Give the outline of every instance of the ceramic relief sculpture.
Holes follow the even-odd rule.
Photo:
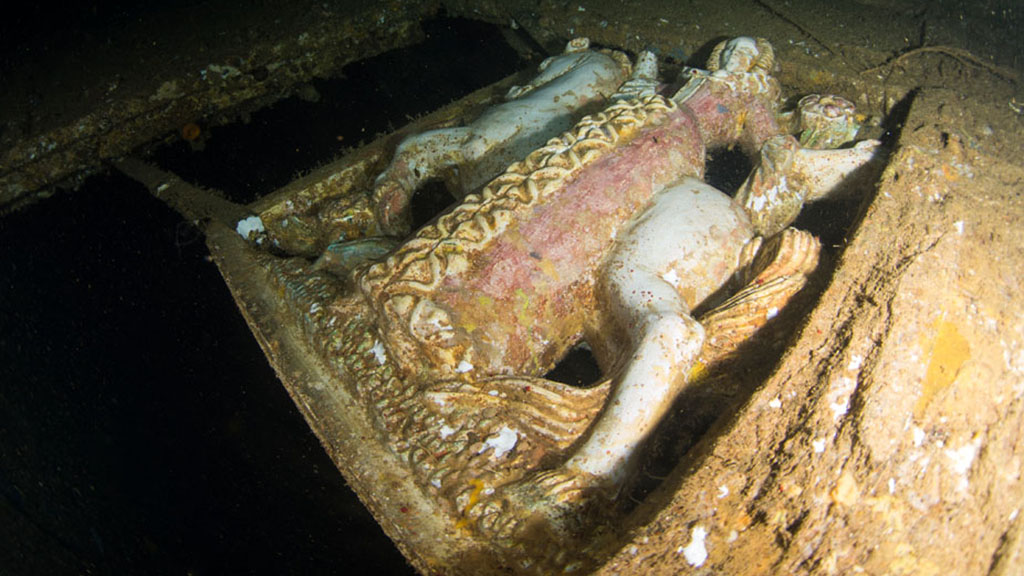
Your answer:
[[[337,235],[320,256],[290,251],[279,207],[259,214],[267,229],[243,230],[299,318],[295,325],[337,387],[342,387],[373,424],[365,442],[385,446],[436,510],[451,537],[470,538],[507,553],[510,564],[521,569],[571,565],[577,553],[562,546],[592,532],[635,471],[646,440],[696,374],[719,361],[778,314],[818,264],[819,243],[812,235],[790,227],[804,203],[848,192],[857,170],[873,160],[878,142],[851,143],[857,130],[853,106],[837,96],[804,97],[795,113],[782,114],[771,46],[765,40],[742,37],[718,45],[705,70],[686,69],[684,86],[673,95],[662,94],[654,54],[642,53],[633,67],[622,56],[590,50],[582,39],[545,64],[538,79],[465,126],[428,132],[406,139],[363,197],[363,209],[373,213],[361,230]],[[707,150],[736,146],[751,157],[756,168],[733,196],[703,182]],[[426,226],[409,234],[408,200],[424,180],[444,177],[458,202]],[[595,387],[579,388],[543,378],[572,348],[588,345],[605,376]],[[572,122],[596,103],[604,109]]]

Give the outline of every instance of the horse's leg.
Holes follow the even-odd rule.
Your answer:
[[[456,127],[429,131],[407,138],[398,148],[390,165],[376,180],[373,197],[374,208],[378,222],[385,232],[395,235],[404,235],[410,231],[409,201],[418,187],[431,178],[440,177],[444,170],[462,162],[462,148],[471,134],[470,128]]]
[[[804,149],[793,136],[781,135],[769,139],[763,144],[759,163],[737,193],[736,200],[746,211],[758,234],[766,237],[773,236],[793,223],[800,212],[804,203],[829,198],[835,199],[850,196],[864,190],[877,175],[871,165],[879,161],[879,142],[874,140],[863,141],[850,148],[834,149]]]
[[[704,341],[704,328],[690,315],[690,308],[718,289],[734,272],[740,250],[750,236],[747,222],[724,194],[699,180],[688,178],[660,193],[628,232],[624,234],[603,269],[603,307],[631,337],[631,354],[616,382],[606,405],[587,437],[565,465],[568,470],[598,477],[599,483],[619,486],[628,474],[632,457],[662,418],[684,386]]]

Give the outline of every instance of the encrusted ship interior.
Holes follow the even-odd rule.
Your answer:
[[[0,435],[0,482],[10,550],[0,558],[18,574],[61,570],[292,573],[374,569],[357,519],[297,554],[288,540],[270,540],[212,562],[194,552],[231,531],[175,540],[173,527],[125,539],[132,522],[115,512],[120,529],[95,521],[96,488],[138,516],[181,517],[169,507],[151,513],[151,489],[129,504],[93,477],[91,457],[76,467],[92,488],[69,513],[67,492],[82,491],[64,472],[41,472],[62,454],[40,430],[64,424],[30,399],[39,396],[117,419],[119,389],[97,385],[65,397],[55,370],[32,368],[34,342],[48,342],[43,311],[61,309],[26,279],[61,286],[37,271],[33,234],[65,226],[38,210],[73,197],[109,213],[103,189],[124,188],[176,211],[166,219],[177,255],[212,262],[293,405],[278,396],[274,409],[300,413],[317,442],[292,440],[270,420],[235,415],[232,435],[248,453],[286,453],[274,474],[291,476],[303,445],[337,469],[319,471],[347,484],[405,560],[380,560],[375,570],[432,574],[666,573],[790,574],[1015,574],[1024,569],[1024,444],[1024,316],[1019,298],[1024,245],[1022,41],[1012,31],[1022,14],[1008,2],[969,8],[925,3],[697,2],[680,3],[552,2],[303,3],[288,7],[187,4],[161,12],[164,31],[143,11],[124,11],[129,24],[44,75],[35,67],[62,52],[27,42],[13,46],[0,181],[0,221],[10,281],[3,359],[11,367],[0,405],[10,429]],[[204,396],[239,378],[225,366],[267,363],[242,351],[247,345],[195,344],[191,364],[223,366],[175,392],[167,406],[224,401]],[[176,487],[175,466],[212,447],[195,438],[175,461],[160,457],[144,432],[134,442],[157,483]],[[298,526],[322,513],[284,504],[268,524]],[[129,247],[149,231],[127,216],[109,220]],[[143,339],[167,329],[185,306],[138,330]],[[175,294],[208,290],[171,271]],[[158,414],[160,400],[141,397],[128,412]],[[69,445],[104,455],[68,424]],[[122,321],[97,321],[73,332],[86,340],[99,323],[121,333]],[[62,73],[79,62],[96,63],[88,79]],[[230,324],[220,312],[180,323]],[[58,88],[82,81],[77,102]],[[140,378],[159,390],[155,364]],[[106,60],[110,45],[135,47]],[[309,509],[338,496],[309,496]],[[172,427],[156,444],[177,445]],[[93,431],[117,447],[119,434]],[[201,505],[189,522],[207,522]]]

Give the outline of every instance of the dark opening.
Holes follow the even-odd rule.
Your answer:
[[[705,182],[726,193],[733,197],[752,170],[754,165],[750,158],[737,147],[731,149],[722,147],[708,151],[705,169]]]
[[[4,217],[0,235],[0,473],[0,573],[8,566],[19,574],[93,573],[114,574],[226,574],[415,573],[348,487],[288,397],[235,306],[197,231],[135,183],[113,173],[89,179],[81,188]],[[153,156],[163,167],[199,185],[222,190],[237,202],[248,202],[355,145],[510,74],[521,64],[493,26],[461,20],[435,20],[424,25],[429,37],[425,44],[348,66],[345,78],[313,81],[313,90],[251,115],[248,122],[209,128],[202,151],[182,141],[158,149]]]
[[[412,229],[416,230],[428,223],[452,205],[456,199],[441,180],[431,180],[418,188],[410,200],[410,209]]]
[[[584,342],[571,349],[567,355],[549,372],[543,378],[578,387],[589,387],[597,383],[603,377],[600,368],[589,346]]]
[[[74,193],[64,192],[5,218],[0,230],[0,493],[0,572],[16,574],[306,574],[354,572],[409,574],[414,573],[342,478],[276,377],[234,303],[203,242],[180,217],[128,178],[113,173],[92,178]]]

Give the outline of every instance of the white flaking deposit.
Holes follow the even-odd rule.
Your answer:
[[[968,486],[967,475],[979,451],[981,443],[981,436],[976,436],[971,442],[964,445],[957,449],[946,449],[944,452],[949,461],[949,467],[953,472],[961,477],[958,488],[964,491]]]
[[[912,440],[915,447],[921,447],[926,437],[924,430],[916,426],[913,426],[911,432],[912,430]]]
[[[702,526],[695,526],[692,532],[690,543],[684,548],[682,548],[682,552],[686,560],[691,566],[698,567],[704,564],[708,556],[705,544],[705,539],[707,535],[706,529]]]
[[[850,396],[856,388],[856,380],[846,377],[839,377],[833,383],[829,394],[831,398],[830,407],[833,414],[833,421],[837,422],[848,413]]]
[[[382,342],[376,340],[371,350],[374,354],[375,358],[380,365],[385,364],[386,360],[386,352]]]
[[[675,269],[670,269],[669,271],[662,275],[662,279],[674,287],[678,288],[680,284],[680,279]]]
[[[484,446],[480,449],[478,453],[482,453],[488,449],[493,449],[493,453],[492,458],[497,459],[502,457],[508,452],[514,448],[518,440],[518,435],[517,431],[505,426],[495,435],[490,437],[484,442]]]
[[[470,363],[464,360],[461,360],[455,369],[455,373],[465,373],[473,370],[474,366]]]
[[[237,222],[236,232],[245,239],[249,239],[251,233],[262,234],[265,230],[264,225],[261,219],[257,216],[250,216]]]
[[[456,432],[456,429],[445,424],[440,429],[440,438],[444,440]]]

